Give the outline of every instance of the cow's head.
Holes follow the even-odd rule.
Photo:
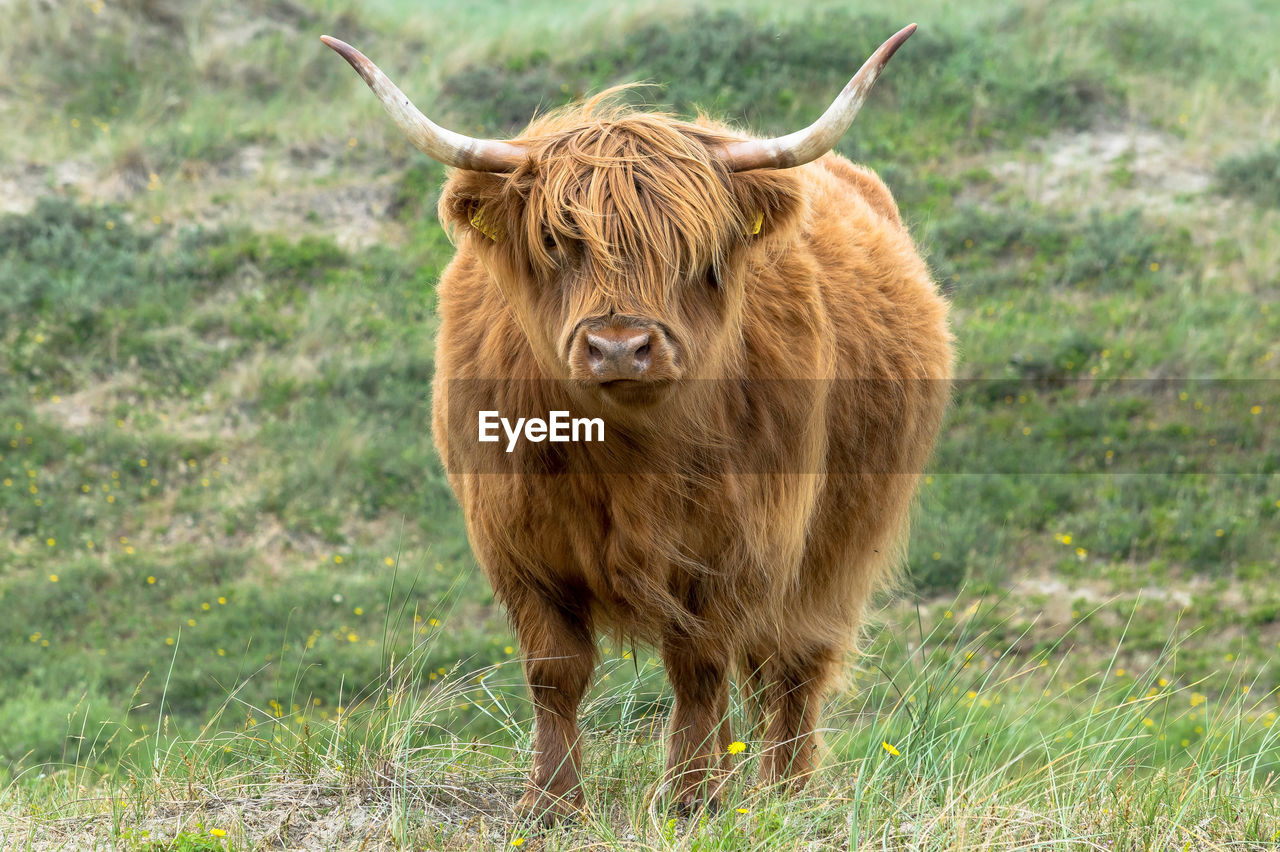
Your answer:
[[[440,201],[441,219],[475,250],[511,306],[543,368],[555,376],[619,402],[652,400],[680,379],[715,377],[739,332],[743,303],[743,248],[786,231],[801,204],[795,176],[784,170],[812,161],[828,152],[848,127],[885,63],[916,28],[912,24],[888,40],[872,55],[820,119],[804,130],[771,140],[738,140],[719,128],[682,122],[665,115],[633,112],[614,106],[609,93],[537,120],[518,138],[508,141],[472,139],[437,126],[418,111],[397,87],[359,51],[336,39],[322,38],[358,71],[413,143],[428,155],[455,168]]]

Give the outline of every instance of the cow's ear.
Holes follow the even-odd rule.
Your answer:
[[[456,170],[444,186],[438,206],[438,217],[456,241],[464,233],[472,232],[494,242],[501,242],[510,232],[509,212],[502,196],[506,181],[505,176],[474,171]]]
[[[792,228],[798,218],[802,203],[799,178],[788,170],[756,170],[730,174],[730,183],[735,200],[744,236],[748,241],[768,238]]]

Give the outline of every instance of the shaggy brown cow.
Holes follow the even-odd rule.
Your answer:
[[[680,811],[715,798],[731,736],[726,717],[729,678],[735,667],[760,704],[763,780],[802,782],[815,766],[819,710],[856,633],[866,602],[893,576],[916,480],[935,440],[949,395],[952,357],[946,307],[902,223],[891,193],[875,175],[828,151],[850,123],[878,73],[915,25],[885,42],[813,127],[775,140],[747,140],[723,126],[627,110],[604,96],[535,120],[522,136],[507,142],[466,138],[433,124],[362,54],[336,39],[324,39],[356,68],[419,149],[453,167],[438,208],[454,235],[458,253],[439,281],[440,326],[433,409],[435,440],[463,507],[473,550],[517,632],[535,708],[534,765],[520,808],[550,821],[581,806],[579,705],[591,679],[601,629],[652,644],[660,650],[675,696],[662,794]],[[607,425],[603,441],[551,442],[545,425],[493,443],[480,441],[479,418],[545,416],[558,410],[599,418]]]

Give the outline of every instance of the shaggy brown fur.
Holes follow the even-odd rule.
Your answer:
[[[528,161],[510,175],[457,171],[448,179],[439,207],[459,247],[438,288],[441,323],[434,393],[434,435],[465,514],[475,555],[518,632],[536,710],[534,767],[521,807],[551,819],[581,805],[578,707],[594,671],[597,631],[613,631],[657,646],[675,693],[664,790],[678,808],[713,798],[729,733],[726,715],[729,679],[735,669],[762,703],[763,780],[801,782],[814,769],[818,713],[874,591],[891,579],[918,473],[929,455],[948,399],[952,359],[946,307],[902,224],[890,193],[878,177],[834,154],[793,170],[728,173],[713,149],[735,136],[723,127],[628,111],[600,98],[537,121],[517,140],[528,147]],[[661,351],[647,380],[625,389],[602,386],[583,371],[582,324],[623,323],[652,330]],[[513,453],[476,440],[479,409],[520,417],[562,409],[608,421],[604,443],[521,443]]]

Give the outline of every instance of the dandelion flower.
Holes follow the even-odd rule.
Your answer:
[[[893,745],[886,741],[882,741],[882,749],[893,756],[900,756],[900,751]]]
[[[741,741],[735,741],[728,745],[727,750],[728,754],[735,755],[741,753],[746,749],[745,743]]]
[[[225,830],[218,828],[213,828],[208,831],[212,836],[220,838],[225,837],[227,833]]]
[[[48,575],[49,582],[54,583],[59,582],[59,575],[55,573]]]
[[[510,845],[514,847],[520,847],[525,843],[525,839],[522,837],[517,837],[511,840]]]

